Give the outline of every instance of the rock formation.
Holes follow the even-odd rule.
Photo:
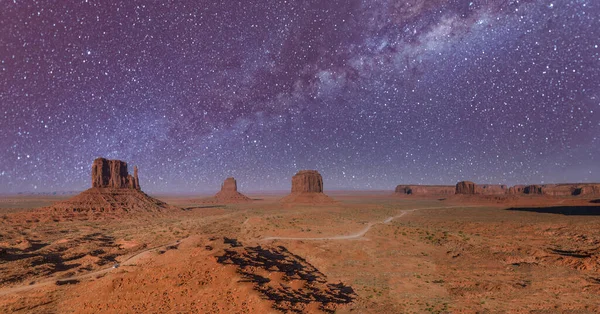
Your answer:
[[[573,191],[573,195],[580,196],[584,196],[593,195],[595,196],[600,195],[600,184],[589,184],[578,187],[576,187]]]
[[[450,195],[455,194],[455,186],[433,185],[398,185],[395,190],[395,193],[405,195]]]
[[[292,187],[291,192],[294,193],[323,193],[323,181],[322,177],[318,171],[314,170],[302,170],[292,177]]]
[[[119,160],[108,160],[104,158],[97,158],[92,165],[92,188],[113,188],[118,189],[127,188],[140,190],[137,167],[134,167],[134,174],[133,176],[128,173],[128,168],[127,163]]]
[[[132,212],[164,212],[170,210],[179,209],[153,198],[141,191],[138,176],[138,168],[134,166],[134,175],[128,173],[127,163],[119,160],[108,160],[104,158],[97,158],[92,165],[92,188],[87,190],[68,200],[54,204],[49,209],[54,211],[75,212],[89,212],[98,213],[107,212],[111,213]]]
[[[498,185],[484,184],[482,185],[476,185],[475,190],[475,194],[486,195],[503,195],[508,193],[508,189],[507,189],[506,185]]]
[[[523,194],[524,192],[525,186],[523,185],[517,185],[510,187],[508,190],[508,194],[514,195]]]
[[[456,184],[455,194],[457,194],[474,195],[476,190],[476,184],[470,181],[461,181]]]
[[[557,196],[593,196],[600,195],[600,184],[590,183],[581,183],[579,184],[555,184],[533,185],[515,185],[509,189],[509,194],[520,195],[534,195]]]
[[[543,191],[543,187],[538,185],[528,185],[523,188],[523,192],[524,194],[535,195],[540,195],[544,194]]]
[[[323,193],[323,180],[321,174],[315,170],[302,170],[292,177],[292,183],[291,194],[283,198],[281,202],[288,203],[309,203],[313,204],[320,203],[333,203],[335,201]]]
[[[224,203],[232,203],[247,202],[252,200],[250,198],[238,192],[237,187],[237,181],[232,177],[228,177],[221,186],[221,190],[214,197],[217,202]]]

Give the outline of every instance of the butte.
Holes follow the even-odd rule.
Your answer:
[[[237,181],[232,177],[228,177],[221,186],[221,190],[214,196],[215,201],[222,203],[238,203],[249,202],[253,200],[237,191]]]
[[[110,160],[103,158],[97,158],[92,165],[92,187],[89,189],[65,201],[57,203],[47,209],[59,212],[82,212],[105,213],[159,213],[176,210],[179,209],[149,196],[142,191],[140,187],[137,167],[134,167],[134,175],[129,175],[127,163],[119,160]]]
[[[311,204],[330,204],[336,202],[331,198],[323,193],[323,180],[321,174],[315,170],[302,170],[292,177],[292,183],[291,194],[285,197],[281,201],[284,203]]]

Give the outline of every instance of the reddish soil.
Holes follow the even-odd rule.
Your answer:
[[[7,201],[0,201],[0,313],[125,313],[146,312],[233,313],[322,312],[353,313],[600,313],[600,202],[591,198],[500,195],[419,196],[361,192],[343,193],[330,192],[337,202],[333,204],[287,206],[278,201],[282,195],[253,195],[255,202],[229,205],[205,204],[183,197],[160,197],[171,206],[188,209],[175,211],[106,211],[80,212],[52,211],[15,207],[47,206],[52,199],[31,200],[26,197],[6,197]]]

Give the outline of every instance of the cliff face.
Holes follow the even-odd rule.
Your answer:
[[[456,184],[456,194],[474,195],[476,190],[476,186],[474,182],[468,181],[461,181]]]
[[[481,185],[476,185],[475,189],[475,193],[477,194],[486,195],[503,195],[508,193],[508,189],[507,189],[506,185],[496,185],[485,184]]]
[[[292,177],[292,183],[291,194],[283,198],[281,202],[288,203],[313,204],[334,203],[335,201],[323,193],[323,179],[320,173],[315,170],[302,170]]]
[[[134,166],[134,174],[133,176],[128,173],[128,168],[127,163],[119,160],[110,160],[103,158],[97,158],[92,165],[92,187],[97,188],[132,189],[140,190],[140,186],[138,176],[138,168]]]
[[[455,186],[431,185],[398,185],[395,190],[395,193],[409,195],[451,195],[455,194]]]
[[[221,190],[221,192],[237,192],[237,182],[234,177],[230,177],[226,179],[222,185]]]
[[[292,186],[291,193],[323,193],[323,180],[321,175],[318,171],[314,170],[302,170],[292,177]]]
[[[65,201],[57,203],[48,208],[53,211],[73,213],[74,212],[88,212],[105,213],[109,216],[112,217],[121,213],[162,213],[170,211],[176,211],[181,209],[167,204],[159,200],[152,198],[141,191],[138,176],[138,169],[134,166],[134,175],[129,175],[128,170],[127,163],[119,160],[108,160],[104,158],[97,158],[92,165],[92,188],[89,189]]]

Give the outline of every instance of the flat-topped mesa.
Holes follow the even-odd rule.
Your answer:
[[[594,183],[560,183],[562,184],[522,185],[515,185],[509,189],[509,194],[520,195],[532,195],[555,196],[593,196],[600,195],[600,184]]]
[[[480,185],[476,185],[475,190],[475,194],[486,195],[504,195],[508,193],[508,190],[506,185],[505,185],[484,184]]]
[[[455,194],[455,186],[433,185],[398,185],[395,190],[395,194],[406,195],[451,195]]]
[[[292,177],[292,181],[291,194],[281,199],[285,203],[309,203],[313,204],[324,203],[334,203],[335,201],[323,193],[323,179],[320,173],[315,170],[301,170]]]
[[[292,177],[292,184],[291,193],[323,193],[323,180],[321,175],[318,171],[314,170],[302,170]]]
[[[535,195],[540,195],[544,194],[544,189],[542,186],[536,185],[529,185],[524,187],[523,192],[524,194]]]
[[[476,186],[474,182],[468,181],[461,181],[456,184],[455,194],[472,195],[474,195],[476,190]]]
[[[523,194],[524,194],[525,185],[517,185],[510,187],[508,190],[508,194],[514,195]]]
[[[134,175],[129,175],[127,163],[119,160],[110,160],[103,158],[96,158],[92,165],[92,188],[135,189],[140,190],[140,187],[138,175],[138,168],[134,166]]]

